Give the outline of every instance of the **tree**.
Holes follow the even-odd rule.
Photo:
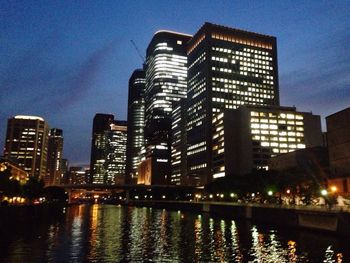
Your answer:
[[[24,185],[23,186],[23,195],[31,201],[36,198],[41,197],[43,194],[44,184],[42,180],[38,180],[38,178],[36,177],[30,177],[26,184]]]

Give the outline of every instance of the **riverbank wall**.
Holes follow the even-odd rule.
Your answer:
[[[335,233],[342,236],[350,236],[350,212],[339,209],[330,209],[323,207],[306,207],[263,205],[255,204],[241,204],[225,202],[201,202],[179,201],[165,201],[161,200],[157,201],[145,200],[133,200],[128,203],[128,205],[145,207],[162,208],[173,210],[179,210],[203,213],[208,213],[225,217],[229,217],[235,219],[245,219],[262,222],[269,224],[310,229]]]
[[[11,224],[25,223],[26,224],[31,221],[35,221],[40,222],[40,220],[44,220],[53,218],[54,220],[63,215],[63,210],[65,209],[65,205],[60,203],[54,204],[46,204],[32,205],[10,206],[0,206],[0,224],[6,225]]]

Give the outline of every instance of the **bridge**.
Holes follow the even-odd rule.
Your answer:
[[[68,184],[64,185],[56,185],[59,187],[65,189],[68,195],[68,203],[73,203],[73,201],[78,195],[85,194],[95,195],[96,196],[108,194],[112,194],[118,192],[125,192],[125,203],[128,203],[130,199],[130,191],[155,191],[165,193],[170,193],[181,192],[192,193],[195,191],[201,191],[204,187],[187,186],[171,185],[155,185],[133,184],[116,184],[112,185],[108,184],[80,184],[82,185],[74,184]]]

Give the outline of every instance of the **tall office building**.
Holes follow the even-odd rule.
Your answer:
[[[47,122],[43,118],[35,116],[25,116],[19,115],[12,118],[8,119],[7,131],[4,154],[5,158],[16,161],[29,175],[44,179],[46,174],[48,142],[48,132],[49,130]]]
[[[279,105],[279,96],[276,41],[275,37],[245,31],[212,24],[206,22],[189,42],[187,47],[188,59],[188,89],[187,96],[190,103],[187,116],[187,174],[200,186],[212,180],[213,172],[213,158],[212,154],[213,142],[213,120],[226,109],[235,109],[243,105]]]
[[[168,31],[157,31],[154,35],[147,49],[146,58],[146,77],[145,100],[145,138],[146,144],[144,162],[149,163],[151,172],[151,184],[164,184],[170,182],[171,164],[171,154],[170,150],[171,146],[170,138],[171,132],[171,120],[172,104],[186,97],[187,89],[187,63],[186,44],[192,36],[184,34]]]
[[[182,99],[178,102],[173,104],[172,119],[172,127],[171,138],[171,177],[170,184],[183,185],[190,184],[187,179],[186,172],[186,166],[187,160],[186,153],[187,135],[186,137],[187,105],[187,99]]]
[[[145,114],[145,102],[144,98],[145,86],[145,71],[141,69],[138,69],[134,71],[129,80],[128,105],[128,124],[126,160],[126,183],[137,183],[137,168],[141,160],[141,148],[144,147],[144,136]]]
[[[44,179],[44,182],[46,186],[53,185],[59,185],[62,179],[62,166],[63,144],[63,131],[60,129],[52,128],[54,129],[50,129],[48,139],[47,169],[47,173]]]
[[[107,142],[106,153],[107,151],[105,165],[106,176],[105,183],[108,184],[124,184],[125,182],[126,155],[127,131],[127,121],[114,121],[110,126],[110,130],[106,132]]]
[[[92,139],[91,151],[90,172],[90,183],[99,184],[103,184],[105,181],[105,176],[106,172],[105,167],[105,162],[107,157],[107,153],[106,149],[108,140],[107,142],[106,132],[110,131],[112,122],[114,121],[114,116],[110,114],[97,113],[94,118],[93,122]]]

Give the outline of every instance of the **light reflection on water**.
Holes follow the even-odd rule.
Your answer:
[[[307,231],[280,229],[252,224],[246,221],[237,221],[212,217],[207,214],[200,215],[175,211],[170,211],[147,208],[138,208],[96,204],[91,206],[80,205],[68,208],[64,217],[60,220],[42,220],[32,227],[17,226],[10,231],[0,232],[0,262],[328,262],[350,262],[347,247],[349,240],[338,239],[333,236]]]

